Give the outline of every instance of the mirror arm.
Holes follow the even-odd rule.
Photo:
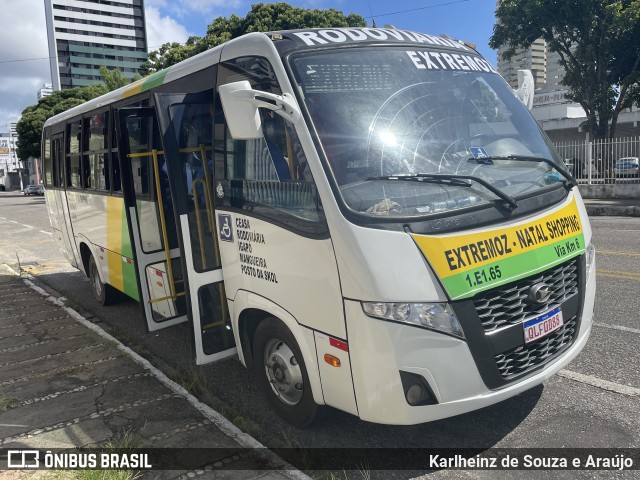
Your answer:
[[[260,108],[266,108],[280,115],[295,125],[302,116],[296,105],[293,95],[286,93],[282,95],[278,95],[267,92],[253,90],[237,90],[232,93],[235,98],[249,101],[256,106]]]

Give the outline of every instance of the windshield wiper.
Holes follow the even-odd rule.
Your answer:
[[[577,182],[563,169],[553,161],[547,158],[543,157],[516,155],[507,155],[505,156],[490,156],[479,159],[473,159],[477,161],[479,160],[483,162],[506,160],[513,161],[530,161],[548,164],[567,180],[568,184],[573,187],[577,187]]]
[[[514,210],[518,205],[515,199],[483,179],[470,175],[448,174],[437,174],[419,173],[417,174],[406,174],[383,176],[365,177],[364,180],[389,180],[416,181],[428,183],[438,183],[457,186],[471,187],[470,183],[463,181],[468,180],[478,183],[494,194],[505,202],[510,210]]]

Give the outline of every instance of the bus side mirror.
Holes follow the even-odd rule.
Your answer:
[[[534,91],[535,86],[534,81],[533,75],[531,70],[518,70],[518,88],[515,93],[525,106],[531,111],[533,105]]]
[[[258,108],[265,108],[273,111],[288,120],[295,125],[301,117],[300,111],[292,95],[288,94],[279,95],[252,89],[250,83],[246,80],[218,86],[218,90],[229,131],[233,139],[240,140],[258,139],[262,137],[261,122]]]

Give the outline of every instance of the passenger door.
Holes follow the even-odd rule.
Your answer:
[[[55,200],[55,207],[57,210],[57,215],[50,217],[56,220],[52,226],[54,230],[59,230],[62,238],[58,240],[63,249],[63,253],[73,266],[78,266],[78,256],[70,215],[65,186],[65,174],[64,133],[52,135],[51,140],[52,162],[55,167],[54,174],[56,177],[54,181],[60,190],[54,190],[52,195]]]
[[[171,197],[155,112],[151,107],[119,108],[117,117],[118,147],[121,159],[122,183],[126,210],[132,238],[133,248],[141,292],[141,302],[149,331],[156,331],[186,321],[187,315],[184,283]]]
[[[175,215],[178,220],[178,236],[183,254],[182,261],[183,270],[186,274],[186,291],[193,327],[196,363],[203,364],[229,357],[235,354],[236,350],[224,286],[214,211],[213,118],[213,89],[199,94],[155,94],[154,96],[168,169]]]

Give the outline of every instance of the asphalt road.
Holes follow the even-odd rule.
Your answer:
[[[94,304],[85,275],[69,266],[58,251],[50,233],[43,197],[27,197],[11,192],[0,192],[0,263],[17,264],[37,276],[38,280],[64,295],[70,304],[184,384],[191,385],[201,398],[269,447],[402,448],[528,448],[591,447],[640,448],[640,308],[640,218],[594,217],[592,223],[597,253],[597,293],[594,328],[587,347],[566,369],[543,385],[496,405],[464,415],[427,424],[405,427],[377,425],[364,422],[348,414],[326,407],[320,420],[309,429],[297,429],[280,420],[263,401],[250,373],[235,359],[201,367],[194,365],[190,330],[181,324],[153,334],[146,334],[138,303],[125,299],[116,305],[104,308]],[[443,470],[427,474],[428,478],[509,478],[513,472]],[[425,474],[424,470],[371,471],[363,464],[363,473],[355,472],[354,478],[409,478]],[[552,478],[613,478],[613,471],[557,471]],[[614,478],[636,478],[637,472],[618,472]],[[535,472],[518,472],[524,477],[539,478]]]

